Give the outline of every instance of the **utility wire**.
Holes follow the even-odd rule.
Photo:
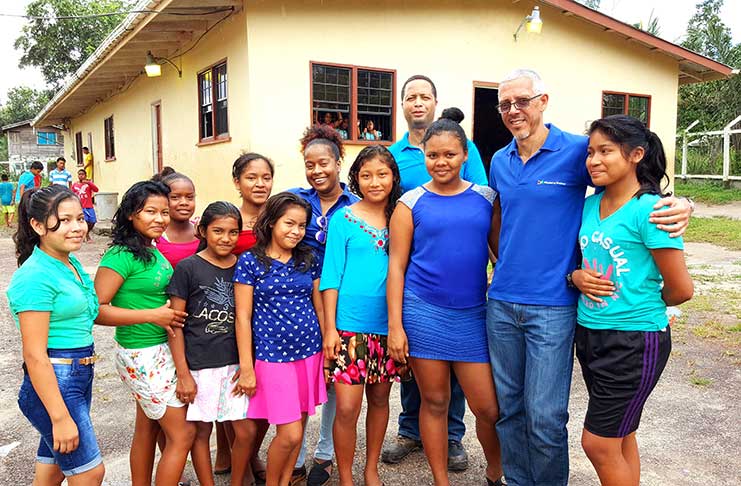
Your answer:
[[[226,8],[213,9],[206,12],[174,12],[151,10],[137,10],[97,13],[95,14],[70,15],[50,16],[36,16],[21,14],[0,13],[0,17],[5,17],[22,18],[30,20],[69,20],[121,16],[135,13],[150,14],[154,13],[162,15],[183,16],[196,16],[216,14],[233,10],[233,7],[224,7]]]

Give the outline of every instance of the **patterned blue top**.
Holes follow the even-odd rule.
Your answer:
[[[72,181],[72,174],[65,169],[61,171],[54,169],[49,174],[50,181],[52,185],[61,185],[68,186]]]
[[[405,193],[399,201],[411,209],[414,226],[412,246],[405,279],[405,290],[410,291],[426,302],[447,308],[460,309],[484,305],[486,298],[488,251],[488,235],[491,225],[493,202],[497,194],[489,187],[473,184],[459,194],[447,196],[434,193],[422,186]]]
[[[318,320],[312,301],[313,281],[320,277],[319,265],[316,261],[309,270],[303,273],[297,270],[292,259],[285,263],[273,259],[270,270],[266,270],[251,251],[246,251],[240,256],[234,275],[234,282],[254,287],[253,301],[252,328],[256,359],[273,363],[292,362],[310,357],[321,351],[322,339]]]
[[[336,315],[336,325],[338,329],[357,333],[388,334],[388,319],[386,299],[386,282],[388,267],[388,256],[385,247],[388,237],[388,229],[372,227],[354,214],[349,206],[339,210],[330,222],[329,233],[320,283],[320,290],[338,289],[338,297]]]

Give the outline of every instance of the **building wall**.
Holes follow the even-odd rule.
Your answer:
[[[47,162],[63,155],[64,151],[64,133],[55,127],[47,127],[35,129],[29,125],[17,127],[7,130],[8,144],[8,156],[11,161],[37,161]],[[39,145],[37,142],[37,131],[56,133],[57,145]]]
[[[396,139],[407,130],[399,101],[401,84],[411,75],[421,73],[430,76],[438,87],[438,114],[444,107],[457,106],[467,115],[462,125],[471,136],[474,81],[495,83],[514,67],[530,67],[539,71],[547,83],[550,101],[545,120],[573,132],[583,133],[589,121],[600,117],[602,90],[651,95],[651,127],[664,140],[669,160],[673,160],[677,94],[678,65],[673,59],[625,40],[547,6],[541,7],[544,25],[541,35],[522,33],[516,43],[512,35],[522,18],[531,12],[532,3],[480,0],[437,2],[380,0],[371,4],[354,0],[325,0],[272,2],[245,0],[244,10],[213,30],[183,61],[183,79],[167,65],[161,78],[139,77],[128,89],[73,120],[66,141],[72,142],[76,131],[93,133],[96,164],[95,179],[103,190],[122,193],[131,183],[153,174],[151,103],[161,100],[163,120],[163,149],[165,163],[191,176],[197,184],[200,211],[209,200],[222,199],[237,200],[230,176],[230,165],[242,150],[258,151],[272,158],[277,165],[275,190],[306,184],[298,140],[310,120],[310,61],[347,64],[397,70],[396,115]],[[228,63],[230,142],[198,148],[197,71],[225,57]],[[114,114],[117,160],[103,163],[103,118]],[[348,144],[343,173],[363,146]],[[72,153],[69,142],[64,153]]]

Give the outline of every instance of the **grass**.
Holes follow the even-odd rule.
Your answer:
[[[687,241],[711,243],[732,250],[741,250],[741,221],[724,217],[702,218],[693,218],[683,238]]]
[[[704,181],[702,182],[684,182],[678,179],[675,184],[675,193],[680,196],[691,197],[694,201],[712,204],[724,204],[736,201],[741,201],[741,189],[733,188],[727,189],[723,187],[721,183]]]
[[[708,378],[704,378],[693,374],[690,377],[690,383],[693,385],[700,387],[705,387],[711,384],[712,384],[712,380]]]

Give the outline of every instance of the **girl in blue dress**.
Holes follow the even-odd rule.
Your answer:
[[[605,190],[586,199],[579,238],[582,255],[582,268],[572,273],[572,280],[582,293],[578,304],[577,325],[575,333],[576,350],[589,396],[589,401],[582,437],[582,446],[596,470],[602,485],[638,486],[640,479],[640,459],[635,435],[645,402],[656,385],[669,358],[671,343],[666,307],[680,304],[692,298],[693,285],[685,264],[682,238],[672,238],[647,218],[662,195],[662,181],[667,179],[665,154],[660,139],[639,120],[625,115],[615,115],[593,122],[589,130],[590,135],[586,165],[595,186],[603,186]]]
[[[486,476],[489,484],[501,484],[501,467],[499,445],[495,430],[498,410],[489,360],[485,321],[488,250],[487,239],[491,224],[493,203],[496,195],[492,189],[461,180],[460,171],[467,155],[467,137],[458,123],[442,118],[431,125],[422,140],[426,167],[432,178],[430,182],[404,194],[391,217],[389,264],[387,283],[389,350],[393,359],[405,364],[408,358],[420,389],[421,405],[419,418],[422,442],[436,486],[448,486],[447,453],[448,440],[447,418],[450,395],[450,371],[454,370],[476,419],[477,434],[487,460]]]

